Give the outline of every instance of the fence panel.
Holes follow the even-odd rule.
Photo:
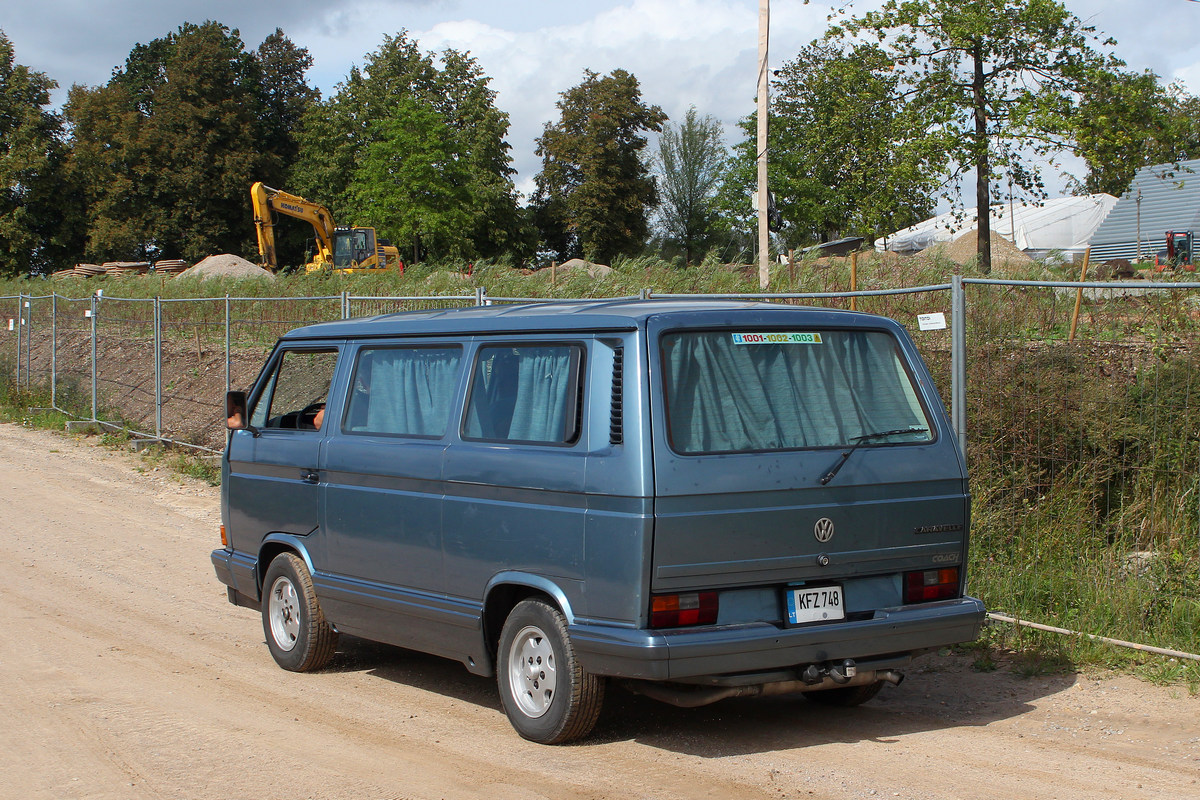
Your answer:
[[[226,303],[224,297],[192,300],[160,300],[160,334],[159,361],[161,376],[161,419],[156,433],[160,438],[191,443],[213,449],[221,449],[225,443],[224,404],[226,358],[225,346]]]
[[[155,302],[151,300],[102,297],[95,304],[95,383],[97,400],[96,419],[144,433],[152,433],[155,429],[158,387],[154,370],[156,337],[155,330]]]
[[[968,286],[968,435],[974,506],[972,581],[990,609],[1071,629],[1192,652],[1200,650],[1200,376],[1199,328],[1196,289],[1086,289],[1077,334],[1072,342],[1070,332],[1077,289],[1064,286],[979,284]]]
[[[476,295],[440,296],[406,297],[381,297],[347,296],[349,317],[362,317],[409,311],[470,307],[476,305]]]

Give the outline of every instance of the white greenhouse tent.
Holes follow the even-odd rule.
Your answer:
[[[1117,202],[1117,197],[1103,193],[1084,196],[1057,198],[1040,203],[995,204],[991,208],[990,220],[992,232],[1014,243],[1017,248],[1038,259],[1056,250],[1069,257],[1082,255],[1095,231]],[[977,211],[973,208],[962,211],[945,213],[875,241],[875,250],[911,254],[941,243],[946,243],[975,230]]]

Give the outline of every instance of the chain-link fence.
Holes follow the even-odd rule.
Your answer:
[[[966,281],[968,439],[974,503],[972,580],[988,589],[988,607],[1021,617],[1052,620],[1058,626],[1195,653],[1200,639],[1200,308],[1200,284],[1132,285]]]
[[[909,327],[968,451],[973,498],[972,588],[994,609],[1056,625],[1195,653],[1200,646],[1200,407],[1200,284],[1010,282],[955,278],[952,283],[898,290],[724,296],[857,310],[891,316]],[[410,310],[521,302],[525,298],[491,297],[480,290],[451,297],[372,297],[232,298],[125,300],[104,296],[75,299],[53,296],[0,297],[0,380],[48,390],[51,406],[79,420],[108,422],[145,438],[219,451],[224,444],[223,395],[227,388],[248,388],[280,334],[302,324]],[[707,298],[715,295],[662,295],[645,291],[642,299]]]

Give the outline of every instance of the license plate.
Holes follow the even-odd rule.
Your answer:
[[[845,618],[843,590],[841,586],[804,587],[789,589],[786,595],[789,624],[795,624],[839,620]]]

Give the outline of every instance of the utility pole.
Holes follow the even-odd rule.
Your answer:
[[[1140,263],[1142,259],[1141,248],[1142,241],[1141,234],[1141,221],[1140,212],[1142,200],[1142,191],[1139,186],[1136,201],[1136,236],[1137,240],[1136,249],[1136,260]]]
[[[759,283],[761,290],[766,290],[769,283],[768,181],[767,172],[768,90],[768,74],[769,0],[759,0],[759,41],[758,45],[759,63],[757,98],[757,192],[758,214]]]

